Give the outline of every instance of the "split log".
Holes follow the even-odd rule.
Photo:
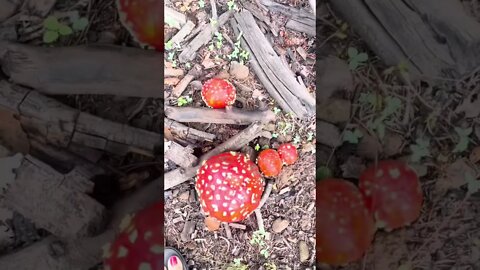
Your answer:
[[[175,46],[179,46],[192,31],[196,25],[191,21],[190,20],[186,22],[186,23],[169,41],[171,43]]]
[[[0,84],[0,108],[11,111],[17,115],[23,128],[28,135],[41,140],[42,143],[49,144],[64,148],[68,148],[75,144],[98,149],[120,155],[123,155],[129,152],[134,152],[152,157],[163,142],[162,136],[156,133],[114,122],[107,120],[85,113],[79,111],[63,104],[51,98],[44,96],[37,92],[28,90],[24,88],[2,81]]]
[[[5,42],[0,45],[0,65],[4,73],[15,83],[33,88],[44,94],[58,95],[92,94],[137,97],[149,97],[160,98],[162,94],[161,86],[164,79],[159,72],[164,54],[148,50],[109,45],[94,45],[53,48],[47,47],[40,47],[17,43]]]
[[[167,118],[164,118],[164,125],[165,129],[169,130],[174,133],[178,136],[182,138],[203,141],[212,141],[217,137],[213,134],[191,128],[182,124]]]
[[[190,83],[194,79],[201,74],[201,69],[200,65],[195,65],[188,73],[179,83],[172,91],[172,96],[177,98],[181,96]]]
[[[386,65],[394,66],[405,62],[415,79],[419,76],[429,79],[440,77],[459,78],[473,71],[480,63],[480,24],[466,12],[457,0],[446,0],[439,4],[434,0],[404,1],[396,1],[390,0],[386,1],[374,0],[361,1],[353,0],[331,1],[332,7],[343,16],[346,20],[368,44],[373,51],[382,58]]]
[[[267,123],[275,120],[275,115],[271,110],[261,111],[246,111],[233,108],[229,109],[191,108],[193,107],[179,107],[165,106],[165,116],[176,121],[181,122],[210,123],[221,124],[246,125],[255,122]]]
[[[235,14],[235,20],[232,20],[232,25],[237,35],[241,32],[243,33],[242,40],[242,47],[249,51],[251,56],[250,63],[255,73],[266,89],[284,111],[293,113],[297,116],[302,118],[315,115],[315,98],[308,92],[306,88],[296,81],[294,74],[284,65],[256,23],[251,13],[245,10],[239,13]]]
[[[169,7],[165,6],[164,16],[164,22],[170,26],[175,28],[180,29],[187,23],[187,17],[183,14]]]
[[[193,166],[198,162],[198,158],[194,155],[193,154],[193,149],[189,147],[184,147],[177,143],[173,142],[165,142],[164,158],[173,162],[179,166],[183,168],[187,168]]]
[[[16,211],[32,221],[38,226],[59,237],[70,238],[75,238],[94,235],[104,229],[106,217],[106,208],[86,194],[93,192],[93,183],[86,178],[82,171],[75,169],[66,174],[61,174],[51,167],[30,155],[18,154],[14,156],[1,159],[2,167],[8,166],[15,171],[16,175],[4,188],[2,204],[11,209]]]
[[[286,27],[295,31],[302,32],[314,37],[316,36],[316,26],[315,15],[307,11],[295,8],[280,4],[270,0],[261,0],[260,3],[269,8],[270,12],[271,11],[279,12],[289,17],[289,19],[286,24]]]
[[[161,195],[161,180],[156,180],[143,187],[116,204],[112,211],[112,219],[107,230],[97,236],[78,239],[62,239],[52,236],[47,238],[17,252],[0,257],[0,264],[3,269],[32,270],[83,270],[90,269],[102,261],[102,247],[114,240],[116,231],[122,219],[128,214],[134,213],[143,208],[158,200]]]
[[[226,23],[232,14],[232,11],[228,11],[219,16],[218,21],[214,25],[210,24],[207,24],[203,26],[201,31],[190,43],[185,46],[183,51],[179,54],[179,60],[182,64],[193,60],[195,56],[197,51],[203,46],[207,44],[212,38],[217,29]]]
[[[211,157],[226,151],[236,151],[240,149],[254,139],[259,136],[260,136],[263,130],[263,124],[256,122],[248,127],[207,153],[202,156],[199,161],[199,164],[194,167],[186,168],[179,168],[166,173],[164,176],[164,190],[168,190],[189,180],[195,177],[197,170],[200,168],[202,161],[209,159]]]

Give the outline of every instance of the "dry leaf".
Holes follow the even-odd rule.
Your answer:
[[[461,105],[456,108],[455,112],[458,113],[465,113],[465,117],[468,118],[472,118],[477,117],[480,113],[480,98],[477,97],[478,93],[474,90],[470,95],[465,98]]]
[[[465,180],[466,175],[476,176],[477,174],[474,168],[469,165],[465,159],[459,159],[447,167],[444,173],[444,177],[439,177],[435,184],[435,192],[440,195],[449,190],[450,189],[460,188],[462,186],[466,184],[466,178]]]
[[[164,78],[164,85],[176,86],[179,82],[181,80],[178,78]]]
[[[208,230],[211,231],[215,231],[219,229],[220,227],[221,222],[217,219],[213,217],[206,217],[205,220],[205,224]]]
[[[203,65],[205,69],[209,69],[214,67],[216,66],[215,62],[211,59],[210,58],[210,52],[208,52],[205,56],[202,62],[202,66]]]
[[[478,163],[476,162],[480,161],[480,146],[478,146],[474,148],[471,152],[469,158],[472,163]]]

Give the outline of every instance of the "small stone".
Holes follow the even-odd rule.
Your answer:
[[[202,89],[202,82],[197,80],[193,80],[195,81],[190,82],[190,85],[194,91],[198,91]]]
[[[289,221],[287,220],[281,219],[279,218],[274,221],[272,225],[272,229],[274,233],[280,233],[284,230],[289,226]]]
[[[233,77],[237,79],[242,80],[247,78],[249,74],[249,68],[246,66],[235,61],[234,60],[231,64],[230,69],[230,73]]]
[[[179,198],[180,200],[185,202],[188,201],[188,200],[190,196],[190,192],[189,191],[186,191],[182,192],[179,196]]]
[[[300,262],[303,263],[307,261],[309,257],[309,251],[307,243],[304,241],[300,241],[299,244]]]

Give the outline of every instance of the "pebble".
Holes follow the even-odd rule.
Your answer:
[[[309,251],[308,246],[305,241],[300,241],[299,244],[300,262],[303,263],[307,261],[309,257]]]
[[[273,232],[278,233],[280,233],[286,229],[289,225],[289,222],[290,221],[279,218],[273,222],[272,227]]]

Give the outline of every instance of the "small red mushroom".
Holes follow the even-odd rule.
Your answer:
[[[420,182],[417,175],[413,169],[403,162],[393,160],[379,161],[377,166],[373,165],[367,168],[361,175],[359,181],[359,187],[364,196],[367,207],[375,217],[377,227],[390,231],[410,224],[416,220],[420,214],[423,201],[423,195]]]
[[[262,151],[258,155],[257,159],[257,163],[262,173],[267,177],[274,177],[280,174],[283,164],[282,160],[279,154],[276,150],[272,149],[266,149]]]
[[[121,22],[138,42],[142,45],[150,46],[159,51],[164,51],[164,30],[163,32],[164,24],[163,15],[164,5],[163,1],[155,0],[117,0],[116,4],[119,14]]]
[[[229,82],[223,79],[217,78],[212,78],[204,83],[202,89],[201,95],[203,100],[208,107],[216,109],[221,109],[234,104],[236,97],[236,90],[234,86]]]
[[[214,156],[204,162],[198,171],[195,187],[203,210],[206,214],[223,222],[237,222],[243,220],[253,212],[259,205],[264,189],[264,181],[256,165],[244,154],[236,152],[226,152],[221,154]]]
[[[317,229],[316,233],[317,245],[316,249],[319,262],[329,264],[335,266],[340,266],[360,259],[370,246],[373,240],[375,229],[373,218],[365,206],[361,193],[355,185],[345,180],[330,178],[318,182],[316,188],[317,193],[316,198],[316,207]]]
[[[118,270],[141,269],[164,270],[163,251],[164,246],[163,219],[163,203],[159,201],[136,213],[128,215],[123,219],[120,225],[120,231],[114,242],[103,247],[104,253],[104,266],[106,270]]]
[[[277,150],[284,164],[289,165],[291,165],[295,163],[298,159],[298,153],[296,147],[291,143],[284,143],[279,146]]]

